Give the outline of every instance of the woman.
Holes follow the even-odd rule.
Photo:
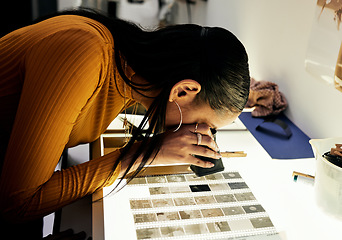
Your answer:
[[[211,167],[211,163],[199,159],[193,156],[198,155],[219,159],[220,155],[210,130],[229,124],[240,114],[247,100],[249,89],[249,75],[247,55],[243,46],[232,33],[220,28],[210,28],[193,25],[170,26],[154,31],[145,31],[133,24],[120,20],[113,20],[90,10],[83,10],[63,13],[15,31],[0,39],[0,77],[1,155],[2,169],[0,187],[1,218],[10,224],[31,222],[52,212],[105,186],[111,185],[116,179],[130,173],[138,173],[146,164],[187,163],[203,167]],[[143,122],[128,144],[122,149],[85,163],[61,171],[53,172],[64,149],[96,140],[118,114],[136,102],[148,109]],[[149,128],[143,140],[136,141],[148,119]]]

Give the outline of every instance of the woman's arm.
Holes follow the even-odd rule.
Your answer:
[[[68,141],[70,133],[80,112],[87,102],[100,88],[106,73],[106,69],[109,59],[108,52],[112,49],[97,36],[87,31],[76,28],[57,32],[38,41],[27,53],[24,60],[25,76],[20,102],[4,162],[0,185],[1,207],[2,213],[13,221],[22,221],[43,216],[92,192],[103,186],[112,182],[116,175],[115,173],[111,179],[107,179],[118,156],[117,152],[96,160],[58,172],[53,172]]]

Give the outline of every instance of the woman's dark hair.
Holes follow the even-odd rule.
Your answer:
[[[201,90],[195,99],[197,103],[208,103],[217,113],[240,112],[244,108],[248,97],[250,80],[247,55],[244,47],[238,39],[230,32],[222,28],[214,27],[203,27],[193,24],[188,24],[168,26],[151,31],[146,31],[134,24],[127,21],[111,18],[90,9],[80,9],[72,11],[66,11],[59,14],[74,14],[91,18],[101,23],[108,28],[112,35],[114,40],[115,61],[119,72],[124,81],[135,90],[144,95],[144,90],[159,90],[159,95],[155,97],[142,122],[127,145],[121,151],[120,160],[124,158],[137,138],[142,135],[142,129],[150,118],[149,127],[147,131],[126,172],[125,177],[138,157],[143,153],[143,159],[139,167],[134,173],[130,179],[137,175],[143,167],[155,158],[162,143],[161,132],[165,131],[165,118],[166,106],[171,89],[176,83],[184,79],[193,79],[201,84]],[[136,84],[126,77],[121,59],[124,59],[135,72],[147,80],[148,84]],[[118,160],[114,166],[113,173],[118,164]]]

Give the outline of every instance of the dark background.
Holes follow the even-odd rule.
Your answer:
[[[57,0],[5,0],[7,1],[2,1],[1,5],[0,24],[0,37],[14,30],[19,28],[30,24],[33,20],[37,18],[48,14],[57,11]]]

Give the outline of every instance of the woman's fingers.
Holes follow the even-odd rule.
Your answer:
[[[203,124],[198,123],[194,124],[189,125],[189,128],[190,132],[197,134],[195,133],[201,133],[202,135],[206,135],[212,138],[213,140],[214,138],[214,137],[210,128],[207,124]]]
[[[213,151],[213,150],[203,146],[201,146],[194,145],[189,147],[189,151],[191,154],[192,155],[197,155],[210,158],[218,159],[222,157],[221,154],[216,151]]]
[[[200,133],[195,133],[193,137],[192,144],[195,145],[205,147],[205,146],[211,149],[216,152],[220,151],[216,143],[210,136],[204,135]]]
[[[207,124],[198,124],[198,123],[194,125],[189,125],[189,128],[190,132],[194,134],[193,139],[193,144],[197,145],[206,146],[217,152],[219,151],[219,149],[215,141],[214,142],[214,137],[210,128]]]

